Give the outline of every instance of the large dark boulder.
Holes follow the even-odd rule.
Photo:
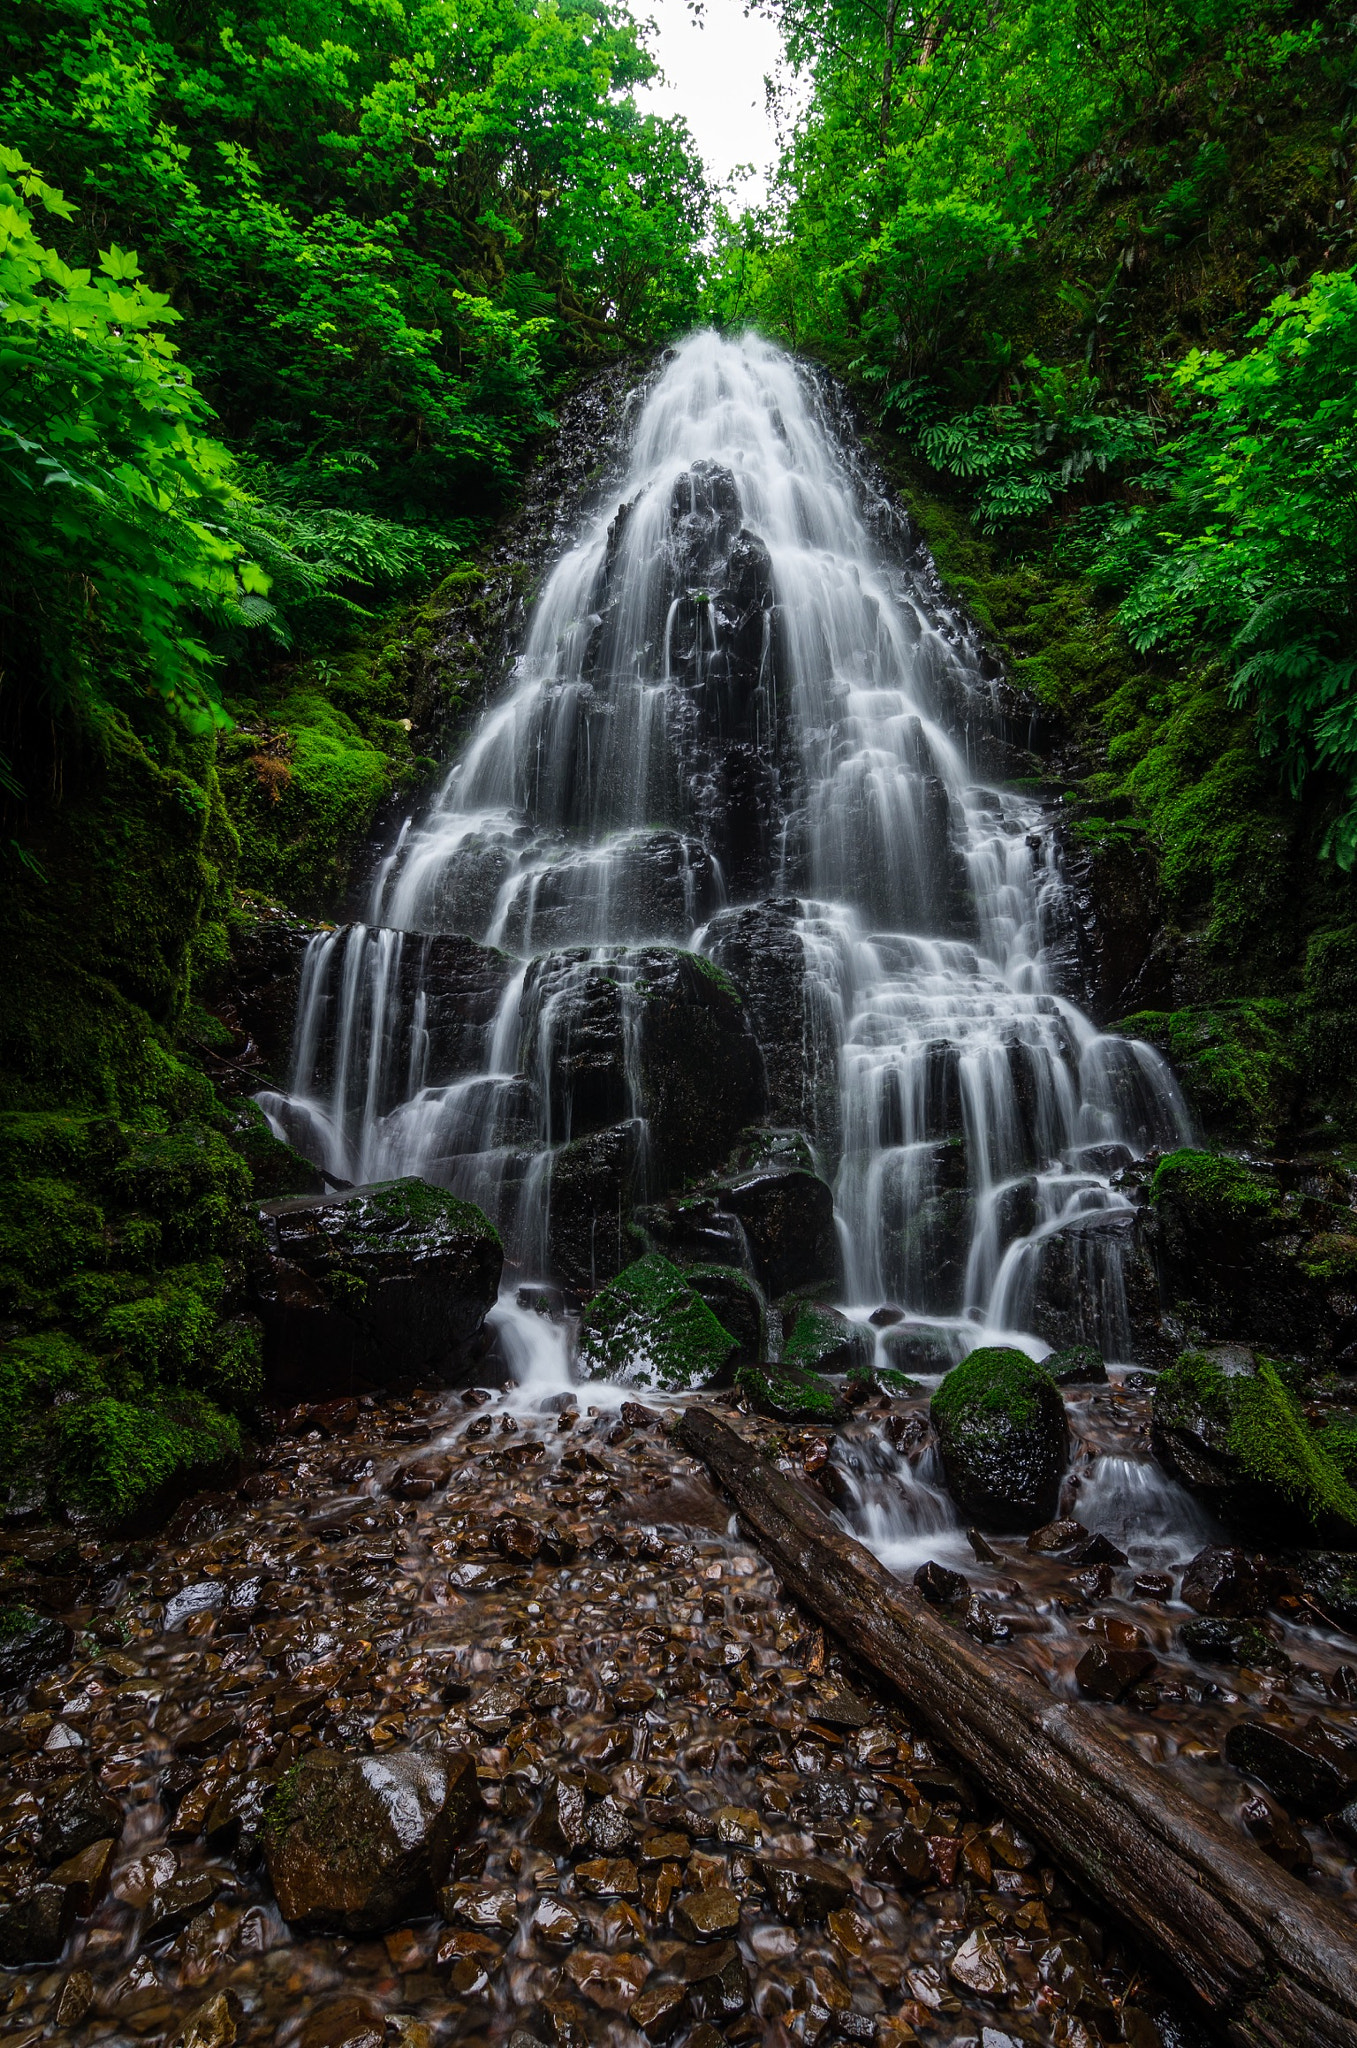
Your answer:
[[[586,1296],[614,1277],[635,1256],[630,1224],[642,1151],[643,1127],[638,1119],[629,1119],[561,1146],[550,1159],[546,1259],[547,1269],[569,1288]]]
[[[736,1340],[742,1361],[755,1363],[767,1354],[767,1314],[765,1304],[756,1286],[745,1273],[732,1266],[716,1263],[687,1268],[682,1275],[689,1286],[705,1303],[715,1317]]]
[[[668,1259],[650,1253],[628,1267],[589,1301],[582,1315],[578,1360],[585,1377],[673,1391],[700,1388],[718,1380],[737,1357],[740,1345]]]
[[[1155,1365],[1167,1360],[1159,1333],[1160,1305],[1155,1269],[1144,1241],[1139,1212],[1129,1209],[1091,1210],[1034,1242],[1023,1255],[1031,1270],[1030,1303],[1019,1326],[1030,1329],[1058,1350],[1104,1343],[1113,1358]],[[1117,1306],[1124,1299],[1126,1312],[1123,1320]]]
[[[832,1190],[812,1169],[808,1144],[796,1134],[764,1131],[736,1155],[741,1160],[754,1153],[755,1161],[638,1211],[636,1221],[649,1241],[679,1263],[734,1265],[750,1272],[768,1299],[775,1299],[794,1290],[834,1285],[843,1275]]]
[[[318,1397],[461,1369],[473,1361],[485,1316],[496,1297],[503,1260],[498,1234],[478,1208],[420,1180],[405,1178],[319,1199],[302,1198],[266,1203],[259,1210],[265,1243],[252,1271],[252,1303],[264,1326],[266,1376],[271,1392],[284,1398]]]
[[[383,1931],[409,1913],[432,1910],[435,1890],[447,1880],[454,1847],[475,1825],[482,1807],[472,1755],[433,1749],[392,1751],[380,1756],[356,1756],[318,1748],[307,1754],[283,1779],[268,1814],[264,1835],[268,1873],[282,1916],[295,1926],[365,1936]]]
[[[762,1366],[742,1365],[735,1376],[735,1386],[742,1397],[754,1411],[775,1420],[794,1423],[835,1423],[843,1418],[842,1402],[832,1382],[812,1370],[777,1362],[770,1362]]]
[[[785,1339],[782,1352],[782,1366],[811,1372],[839,1374],[870,1369],[876,1348],[873,1334],[834,1308],[815,1303],[800,1303],[784,1319]]]
[[[800,927],[800,904],[796,898],[776,898],[757,905],[723,910],[709,921],[703,943],[708,956],[730,974],[744,998],[764,1062],[770,1119],[811,1132],[831,1151],[837,1147],[839,1114],[838,1026],[817,984],[807,981],[805,947]]]
[[[1234,1768],[1259,1781],[1293,1813],[1306,1817],[1322,1817],[1345,1807],[1357,1793],[1357,1747],[1314,1716],[1298,1726],[1279,1726],[1251,1716],[1233,1724],[1226,1738],[1224,1757]]]
[[[1068,1429],[1062,1396],[1047,1372],[1020,1351],[1000,1348],[978,1349],[946,1376],[932,1398],[931,1411],[949,1489],[961,1512],[982,1527],[1000,1533],[1030,1531],[1053,1519],[1058,1505],[1061,1480],[1068,1460]]]
[[[592,943],[607,931],[625,931],[648,940],[686,941],[696,925],[709,916],[722,900],[721,874],[702,840],[674,830],[661,830],[609,841],[601,849],[587,848],[567,854],[534,876],[512,901],[504,925],[504,943],[518,952],[535,953]]]
[[[1350,1547],[1357,1544],[1357,1494],[1309,1427],[1302,1411],[1270,1362],[1222,1350],[1215,1354],[1188,1351],[1156,1379],[1150,1439],[1156,1456],[1165,1468],[1198,1496],[1220,1520],[1254,1545],[1304,1542],[1315,1536]]]

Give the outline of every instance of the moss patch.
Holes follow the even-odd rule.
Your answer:
[[[785,1422],[832,1423],[838,1419],[841,1411],[838,1397],[832,1383],[813,1372],[785,1363],[772,1362],[762,1367],[742,1366],[735,1377],[735,1388],[756,1412]]]
[[[1158,1204],[1172,1199],[1195,1222],[1217,1220],[1221,1223],[1262,1222],[1278,1211],[1278,1196],[1272,1184],[1237,1160],[1225,1156],[1184,1149],[1168,1155],[1156,1168],[1150,1184],[1151,1200]]]
[[[1199,1431],[1202,1417],[1246,1478],[1302,1515],[1317,1529],[1339,1529],[1357,1537],[1357,1493],[1323,1440],[1311,1431],[1293,1394],[1285,1387],[1277,1363],[1260,1358],[1255,1372],[1227,1373],[1207,1353],[1187,1352],[1159,1377],[1154,1396],[1155,1429]]]
[[[970,1427],[998,1431],[1009,1425],[1022,1428],[1038,1418],[1044,1392],[1055,1384],[1046,1369],[1016,1349],[982,1346],[949,1371],[935,1391],[931,1405],[935,1419],[952,1428],[964,1422]]]
[[[1272,1146],[1292,1122],[1302,1086],[1302,1059],[1297,1004],[1288,998],[1263,998],[1175,1012],[1141,1012],[1124,1019],[1115,1027],[1119,1032],[1154,1043],[1171,1060],[1199,1126],[1218,1141]]]
[[[586,1377],[630,1385],[651,1386],[674,1391],[708,1385],[721,1374],[737,1354],[740,1346],[674,1266],[660,1254],[649,1254],[629,1266],[587,1304],[582,1321],[579,1360]]]

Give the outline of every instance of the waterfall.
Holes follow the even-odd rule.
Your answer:
[[[306,958],[289,1090],[260,1098],[276,1129],[346,1181],[418,1172],[478,1201],[495,1216],[522,1271],[546,1272],[562,1161],[581,1129],[609,1132],[609,1171],[639,1199],[678,1184],[678,1170],[655,1143],[642,1014],[660,957],[695,949],[742,981],[736,957],[759,968],[773,942],[795,966],[800,1023],[795,1043],[761,1043],[772,1122],[800,1126],[835,1194],[846,1303],[864,1311],[884,1302],[967,1330],[1029,1333],[1043,1287],[1079,1297],[1076,1328],[1114,1356],[1130,1355],[1121,1263],[1134,1216],[1115,1169],[1148,1149],[1191,1137],[1174,1077],[1153,1049],[1097,1033],[1052,968],[1070,923],[1053,822],[1039,798],[990,785],[973,765],[996,712],[969,629],[949,610],[902,522],[872,498],[812,373],[766,341],[704,332],[672,352],[641,395],[626,471],[545,579],[506,693],[481,718],[422,817],[408,822],[375,882],[365,924],[316,937]]]

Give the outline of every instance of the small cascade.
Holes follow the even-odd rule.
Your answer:
[[[901,518],[872,498],[813,375],[766,341],[701,333],[670,354],[640,398],[626,470],[545,580],[506,694],[484,714],[422,818],[410,820],[378,872],[364,924],[315,938],[306,959],[289,1089],[260,1099],[278,1131],[344,1181],[417,1172],[481,1203],[498,1221],[518,1272],[587,1286],[617,1270],[630,1211],[720,1167],[749,1126],[801,1130],[835,1195],[845,1303],[862,1313],[888,1301],[971,1342],[1002,1330],[1032,1346],[1078,1336],[1123,1359],[1134,1351],[1124,1277],[1136,1219],[1116,1172],[1145,1151],[1191,1138],[1174,1077],[1152,1048],[1097,1033],[1056,970],[1072,926],[1053,821],[1038,799],[990,785],[973,766],[996,713],[969,630],[945,605]],[[686,1047],[697,1068],[686,1101],[675,1095]]]

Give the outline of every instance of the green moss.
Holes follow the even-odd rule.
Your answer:
[[[1325,1456],[1330,1459],[1348,1482],[1357,1481],[1357,1415],[1345,1414],[1328,1420],[1315,1439]]]
[[[798,1305],[791,1331],[783,1345],[782,1358],[785,1367],[814,1371],[825,1366],[834,1371],[843,1371],[855,1366],[865,1369],[869,1363],[872,1349],[870,1336],[833,1309],[811,1302],[804,1302]]]
[[[695,953],[687,955],[703,978],[715,987],[738,1007],[743,1007],[743,999],[736,985],[727,972],[705,955]]]
[[[1170,1059],[1199,1125],[1219,1140],[1271,1146],[1292,1120],[1302,1081],[1295,1002],[1281,998],[1263,998],[1176,1012],[1141,1012],[1121,1020],[1116,1030],[1154,1043]]]
[[[1227,1156],[1182,1149],[1167,1156],[1156,1168],[1150,1184],[1150,1199],[1157,1204],[1171,1199],[1193,1217],[1205,1221],[1216,1219],[1221,1223],[1263,1220],[1278,1210],[1277,1190],[1270,1183],[1238,1161]]]
[[[1224,1431],[1224,1441],[1245,1475],[1302,1512],[1317,1529],[1339,1527],[1357,1535],[1357,1493],[1324,1443],[1309,1429],[1295,1396],[1285,1387],[1278,1364],[1261,1358],[1254,1372],[1225,1373],[1216,1361],[1202,1352],[1187,1352],[1159,1377],[1155,1392],[1155,1421],[1160,1427],[1190,1426],[1199,1413]]]
[[[168,1483],[192,1474],[200,1483],[210,1472],[241,1457],[243,1446],[239,1423],[202,1396],[187,1390],[131,1401],[109,1395],[53,1411],[45,1443],[62,1496],[101,1516],[121,1519],[142,1508]]]
[[[582,1319],[579,1362],[587,1377],[675,1390],[706,1385],[719,1376],[739,1350],[737,1341],[687,1283],[682,1273],[661,1255],[651,1253],[634,1262],[588,1303]]]
[[[944,1425],[955,1428],[964,1422],[970,1430],[983,1432],[991,1425],[997,1434],[1006,1425],[1022,1427],[1036,1420],[1040,1410],[1042,1390],[1054,1386],[1050,1373],[1019,1350],[1001,1347],[981,1347],[948,1372],[934,1392],[931,1409]]]
[[[835,1389],[831,1383],[814,1372],[783,1362],[771,1362],[762,1366],[741,1366],[735,1377],[735,1388],[756,1412],[785,1422],[830,1423],[838,1419],[840,1407]]]

